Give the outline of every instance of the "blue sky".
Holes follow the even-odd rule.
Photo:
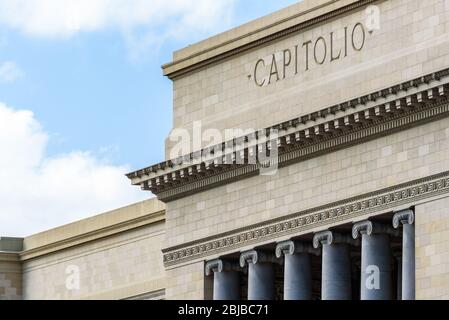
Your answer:
[[[27,0],[0,0],[0,148],[11,155],[8,160],[0,161],[0,235],[22,236],[148,197],[139,190],[123,191],[132,188],[123,178],[123,173],[162,161],[164,152],[164,140],[171,128],[172,106],[172,86],[170,80],[162,76],[161,65],[170,61],[172,52],[180,48],[297,2],[292,0],[170,0],[160,1],[116,0],[119,5],[103,7],[99,4],[113,0]],[[61,21],[59,11],[74,17],[73,26],[66,30],[67,21]],[[105,179],[96,175],[98,169],[105,170]],[[104,182],[110,182],[109,189],[103,190]],[[71,190],[66,184],[80,186]],[[89,185],[98,192],[90,192]],[[55,198],[61,192],[61,201]],[[22,180],[19,171],[24,171]],[[38,213],[29,214],[37,209]]]

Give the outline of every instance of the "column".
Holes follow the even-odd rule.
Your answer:
[[[397,289],[397,295],[396,299],[398,300],[402,300],[402,253],[395,253],[394,256],[396,260],[397,278],[397,285],[396,283]]]
[[[362,239],[361,266],[361,300],[393,300],[392,273],[392,254],[390,244],[390,238],[389,234],[395,232],[390,226],[367,220],[354,224],[352,231],[353,237],[355,240],[361,235]]]
[[[413,210],[405,210],[395,213],[393,220],[393,226],[396,230],[401,224],[403,228],[403,237],[402,260],[402,300],[415,300],[415,237],[414,214]]]
[[[283,255],[285,256],[284,265],[284,300],[311,300],[312,296],[312,282],[311,259],[311,254],[319,254],[319,250],[314,249],[312,246],[302,243],[289,240],[278,244],[276,248],[276,257],[280,259]]]
[[[238,265],[228,261],[220,259],[215,259],[217,260],[208,261],[205,267],[205,271],[206,277],[214,273],[213,294],[213,300],[240,300],[240,275],[238,271]]]
[[[314,248],[322,247],[322,300],[351,300],[352,298],[351,271],[350,250],[349,244],[355,243],[350,237],[330,231],[315,233],[313,240]]]
[[[240,259],[240,266],[243,268],[248,263],[248,300],[274,300],[275,296],[275,272],[274,263],[277,262],[275,256],[267,252],[252,250],[241,253]]]

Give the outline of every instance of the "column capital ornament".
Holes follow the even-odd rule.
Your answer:
[[[392,224],[393,222],[393,226],[396,230],[398,228],[400,224],[413,224],[415,219],[415,215],[413,211],[414,210],[408,209],[406,210],[400,211],[395,213],[393,217]]]
[[[313,240],[313,247],[317,249],[321,246],[341,243],[345,244],[354,245],[359,245],[359,241],[355,240],[351,237],[347,235],[328,230],[320,232],[319,232],[314,235]]]
[[[399,236],[398,232],[395,230],[390,226],[386,224],[381,223],[368,220],[358,222],[353,225],[352,232],[352,236],[354,239],[358,239],[360,235],[366,234],[368,235],[385,233],[394,236]]]
[[[279,262],[274,255],[263,251],[255,250],[251,250],[243,252],[242,252],[240,256],[240,265],[242,268],[251,263],[254,264],[268,262],[275,263],[279,263]]]
[[[275,254],[277,258],[281,258],[284,255],[293,255],[296,253],[307,253],[316,255],[320,255],[320,250],[318,250],[311,245],[310,244],[306,244],[302,242],[297,242],[292,240],[289,240],[278,243],[275,250]]]
[[[216,272],[220,273],[224,271],[239,271],[238,265],[237,264],[227,260],[219,259],[214,259],[216,260],[211,260],[206,262],[205,269],[205,275],[209,277],[212,273],[216,273]]]

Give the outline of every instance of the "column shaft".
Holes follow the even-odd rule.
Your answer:
[[[415,224],[403,224],[403,244],[402,279],[402,300],[415,300]]]
[[[364,234],[362,235],[361,288],[361,300],[388,300],[392,299],[392,281],[391,258],[390,240],[388,234]]]
[[[267,263],[259,262],[255,264],[253,263],[248,263],[248,300],[274,300],[275,288],[274,289],[275,277],[275,272],[273,263]]]
[[[322,251],[322,300],[350,300],[352,297],[350,252],[348,244],[340,243],[335,244],[324,244]]]
[[[397,300],[402,300],[402,257],[398,257],[397,260]]]
[[[221,272],[215,272],[214,277],[213,300],[240,300],[240,279],[238,271],[223,271]]]
[[[284,300],[310,300],[312,295],[312,283],[311,260],[310,254],[306,253],[297,253],[292,255],[288,254],[285,255],[284,284]]]

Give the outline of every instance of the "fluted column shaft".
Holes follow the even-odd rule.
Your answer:
[[[311,246],[289,240],[278,244],[276,248],[276,257],[279,258],[283,255],[285,256],[284,265],[284,300],[310,300],[312,297],[312,281],[311,258],[311,254],[317,254],[317,250],[314,250]]]
[[[402,265],[402,300],[415,300],[415,235],[414,212],[411,210],[404,210],[395,214],[393,218],[393,227],[398,228],[402,223],[403,231]]]
[[[208,276],[213,272],[214,276],[213,291],[213,300],[240,300],[240,276],[234,265],[227,261],[224,261],[220,259],[216,259],[206,263],[206,275]]]
[[[254,250],[241,253],[240,260],[240,266],[243,267],[248,263],[248,300],[274,300],[275,296],[275,271],[274,264],[276,261],[274,255],[267,253]]]
[[[313,242],[315,248],[322,247],[322,300],[349,300],[352,298],[351,269],[349,238],[342,235],[336,234],[330,231],[326,231],[315,234]]]

